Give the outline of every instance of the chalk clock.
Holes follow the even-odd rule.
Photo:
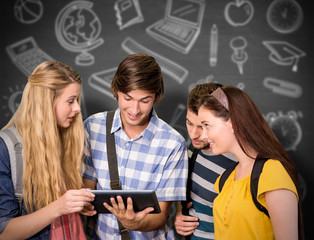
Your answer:
[[[270,26],[277,32],[285,34],[293,32],[299,28],[303,21],[303,13],[302,9],[298,3],[294,0],[274,0],[270,5],[268,8],[267,13],[267,20]]]
[[[278,114],[274,113],[269,113],[266,118],[266,119],[269,124],[269,125],[279,141],[285,149],[286,150],[296,150],[296,147],[300,142],[302,138],[302,130],[297,120],[298,116],[296,112],[294,111],[290,111],[286,114],[281,113],[279,110]]]

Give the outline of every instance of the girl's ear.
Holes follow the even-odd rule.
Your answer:
[[[231,129],[232,133],[234,133],[233,127],[231,121],[230,117],[228,121],[226,121],[226,125]]]

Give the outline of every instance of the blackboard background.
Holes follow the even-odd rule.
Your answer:
[[[298,1],[303,11],[303,23],[295,32],[288,34],[282,34],[275,31],[268,24],[266,18],[267,9],[274,0],[250,0],[254,7],[254,15],[252,19],[247,25],[238,27],[231,26],[224,17],[224,8],[232,0],[206,0],[205,11],[200,34],[191,50],[186,55],[157,41],[146,33],[146,28],[164,17],[167,0],[139,0],[144,21],[120,30],[117,21],[114,8],[115,1],[93,1],[93,10],[101,22],[102,29],[99,37],[104,38],[104,43],[90,52],[95,58],[95,64],[88,66],[80,66],[75,64],[75,58],[79,53],[69,51],[61,46],[57,39],[55,32],[55,23],[58,13],[71,1],[59,0],[43,0],[44,14],[37,22],[30,24],[23,24],[14,17],[14,6],[16,1],[1,1],[0,82],[0,128],[4,126],[12,115],[8,105],[8,98],[14,91],[21,90],[27,81],[26,75],[18,69],[9,57],[5,49],[11,44],[31,36],[35,39],[39,47],[55,59],[64,62],[77,70],[84,80],[83,89],[85,100],[83,110],[84,118],[96,112],[112,109],[117,106],[114,99],[92,88],[87,82],[92,74],[108,69],[115,68],[128,53],[122,49],[121,44],[128,36],[142,45],[184,67],[190,72],[182,85],[168,75],[164,73],[165,95],[162,101],[155,107],[160,117],[173,125],[186,137],[185,124],[185,110],[175,111],[179,105],[185,105],[190,86],[205,79],[235,86],[239,84],[243,85],[245,90],[253,99],[263,114],[293,111],[303,113],[298,120],[302,130],[302,139],[295,150],[287,151],[295,162],[302,177],[305,181],[305,196],[303,200],[303,205],[305,220],[306,239],[313,239],[314,235],[309,226],[310,218],[314,214],[312,204],[314,200],[312,188],[314,180],[312,176],[314,169],[312,153],[314,146],[314,133],[313,129],[314,117],[313,101],[314,97],[313,75],[314,71],[313,47],[314,39],[313,9],[310,5],[311,1]],[[261,42],[266,40],[286,41],[303,50],[307,55],[300,59],[297,72],[292,72],[291,67],[276,65],[268,59],[269,52]],[[289,81],[302,87],[304,93],[298,98],[292,98],[276,94],[263,86],[264,77],[272,77]],[[231,60],[232,50],[229,45],[230,39],[241,35],[247,40],[248,44],[245,50],[249,57],[247,62],[243,65],[244,75],[240,74],[236,65]],[[213,24],[217,25],[219,34],[218,62],[216,67],[211,67],[208,63],[210,31]]]

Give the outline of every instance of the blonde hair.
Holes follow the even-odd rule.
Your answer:
[[[77,189],[82,187],[82,159],[84,143],[84,135],[83,122],[81,114],[77,114],[68,128],[58,128],[55,111],[55,99],[63,88],[72,83],[77,83],[81,85],[82,81],[80,76],[70,67],[60,62],[52,61],[48,61],[40,64],[29,77],[22,96],[21,102],[17,110],[9,122],[3,129],[5,129],[15,125],[23,140],[24,155],[25,167],[23,177],[23,197],[27,211],[32,212],[41,208],[56,200],[62,196],[67,189]]]

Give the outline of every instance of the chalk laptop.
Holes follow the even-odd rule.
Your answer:
[[[41,49],[38,46],[36,42],[33,37],[29,37],[22,40],[7,46],[6,50],[11,59],[19,69],[23,72],[28,76],[30,75],[37,66],[38,65],[43,62],[53,60],[53,58],[51,57]]]
[[[196,40],[200,32],[204,12],[205,4],[205,0],[168,0],[166,7],[166,11],[165,18],[155,23],[147,28],[146,31],[152,37],[184,54],[188,53]]]

